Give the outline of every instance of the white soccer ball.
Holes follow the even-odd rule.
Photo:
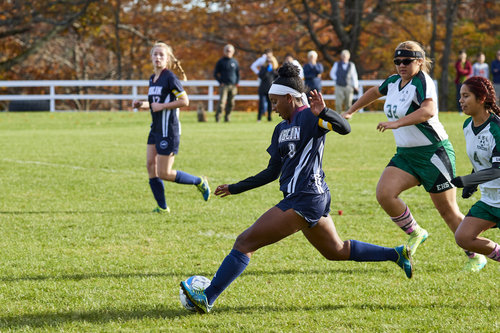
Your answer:
[[[211,281],[207,278],[203,276],[198,275],[194,275],[185,280],[185,283],[192,289],[204,290],[210,285]],[[182,288],[181,287],[179,293],[180,301],[181,303],[184,308],[190,311],[196,311],[195,307],[189,299],[185,294]]]

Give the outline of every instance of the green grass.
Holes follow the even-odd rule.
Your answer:
[[[394,263],[328,262],[299,234],[257,251],[246,271],[222,294],[210,315],[192,314],[181,308],[178,297],[179,282],[191,275],[200,274],[211,278],[238,235],[281,198],[277,182],[236,196],[204,202],[195,187],[166,183],[166,196],[173,213],[167,216],[149,213],[155,204],[148,185],[145,164],[145,145],[150,119],[149,113],[0,113],[0,331],[113,331],[316,332],[399,332],[491,332],[500,331],[499,264],[491,261],[480,274],[465,274],[461,271],[466,259],[422,188],[414,188],[401,196],[410,206],[415,217],[431,234],[417,254],[415,276],[409,281]],[[379,175],[395,151],[392,132],[379,133],[374,128],[385,116],[379,113],[358,114],[351,121],[353,132],[347,136],[328,134],[323,166],[332,194],[332,213],[340,236],[344,239],[357,239],[391,247],[406,242],[406,237],[388,218],[376,202],[375,188]],[[234,182],[263,170],[268,160],[266,150],[276,121],[256,123],[255,114],[235,113],[230,124],[222,123],[198,123],[194,112],[181,114],[183,135],[174,168],[198,175],[207,175],[213,188],[219,184]],[[440,117],[456,149],[458,174],[466,174],[471,168],[465,153],[462,125],[465,118],[453,113],[442,113]],[[458,200],[463,213],[480,197],[476,193],[471,200]],[[486,232],[488,237],[500,242],[498,229]]]

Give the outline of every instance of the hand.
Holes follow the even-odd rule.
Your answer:
[[[377,126],[377,130],[380,130],[378,131],[383,132],[388,129],[395,129],[399,128],[397,121],[392,121],[394,122],[380,122]]]
[[[347,111],[348,112],[344,112],[340,115],[345,119],[351,119],[353,115],[354,114],[350,113]]]
[[[133,100],[132,104],[132,108],[140,108],[142,106],[143,102],[139,100]]]
[[[316,91],[317,90],[313,90],[309,92],[310,96],[309,98],[310,108],[313,114],[317,116],[321,113],[321,112],[326,106],[325,101],[324,103],[323,97],[321,93]]]
[[[454,178],[450,181],[455,187],[459,188],[463,188],[464,186],[463,182],[460,176]]]
[[[228,188],[229,185],[227,184],[223,184],[225,185],[221,185],[217,186],[217,187],[214,193],[217,196],[225,197],[229,195],[231,195]]]
[[[466,199],[472,196],[477,190],[477,185],[474,185],[470,186],[465,186],[462,191],[462,198]]]
[[[162,110],[165,109],[164,104],[162,103],[151,103],[150,105],[153,112],[157,112]]]

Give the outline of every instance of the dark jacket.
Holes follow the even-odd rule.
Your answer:
[[[216,63],[214,74],[214,78],[221,84],[233,84],[235,85],[239,83],[240,76],[239,71],[239,65],[237,60],[233,58],[223,57]]]
[[[267,94],[273,82],[277,77],[278,75],[277,71],[274,68],[270,70],[268,68],[267,62],[265,65],[261,66],[258,76],[261,79],[260,84],[258,90],[259,95],[263,95]]]

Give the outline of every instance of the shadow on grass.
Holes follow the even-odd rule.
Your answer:
[[[188,316],[193,314],[181,308],[171,309],[161,305],[157,306],[148,305],[144,305],[136,309],[113,309],[105,310],[83,311],[53,312],[45,312],[29,314],[6,316],[0,316],[0,328],[6,329],[27,328],[53,327],[75,322],[83,322],[97,324],[104,324],[110,322],[122,322],[132,320],[140,320],[146,318],[155,319],[174,318]]]
[[[162,305],[143,305],[138,309],[116,309],[85,311],[49,312],[7,316],[0,316],[0,328],[12,329],[21,328],[30,328],[53,327],[78,322],[93,323],[91,324],[121,323],[132,320],[153,319],[181,319],[184,317],[198,314],[193,312],[189,312],[180,308],[172,309]],[[217,315],[217,313],[240,313],[246,316],[253,313],[268,313],[298,312],[302,313],[310,311],[334,311],[350,309],[350,310],[389,311],[397,311],[400,313],[406,311],[415,311],[416,308],[423,310],[435,311],[441,309],[450,309],[460,311],[464,311],[469,307],[473,310],[474,305],[466,306],[459,302],[451,304],[437,303],[408,304],[380,304],[372,303],[350,304],[321,304],[305,306],[289,306],[281,304],[277,305],[229,307],[225,306],[213,308],[214,310],[210,315]]]

